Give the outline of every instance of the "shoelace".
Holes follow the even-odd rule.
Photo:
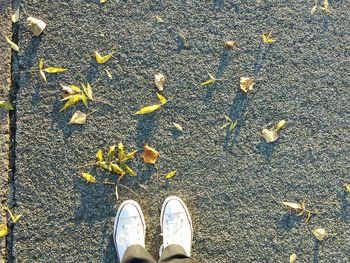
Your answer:
[[[126,245],[140,243],[141,241],[142,236],[140,232],[140,224],[141,223],[137,222],[138,217],[136,216],[137,217],[133,217],[125,219],[120,219],[121,221],[122,228],[117,240],[119,245]],[[127,224],[124,224],[123,220],[127,221]]]
[[[183,211],[178,213],[174,213],[166,215],[164,219],[165,221],[165,227],[166,231],[163,230],[163,235],[165,243],[163,244],[166,248],[169,244],[180,243],[180,245],[183,241],[183,231],[184,221],[183,217],[184,215]]]

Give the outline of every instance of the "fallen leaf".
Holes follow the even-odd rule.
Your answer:
[[[317,10],[317,7],[319,6],[315,5],[314,5],[312,9],[310,11],[311,15],[314,15]]]
[[[166,179],[170,179],[174,177],[176,175],[177,171],[178,170],[174,170],[170,172],[165,176]]]
[[[118,154],[119,160],[123,160],[123,159],[125,156],[124,150],[124,146],[123,143],[119,143],[118,146]]]
[[[331,14],[329,2],[328,0],[324,0],[323,5],[321,8],[321,10],[322,10],[329,15]]]
[[[42,20],[31,17],[28,17],[27,20],[28,23],[31,27],[31,29],[33,33],[35,36],[39,36],[44,30],[46,26],[46,23],[43,21]]]
[[[349,183],[345,183],[345,186],[348,192],[350,193],[350,184]]]
[[[316,239],[320,240],[318,241],[323,241],[327,236],[328,235],[325,229],[321,228],[316,229],[312,230],[312,232]]]
[[[112,171],[112,167],[110,165],[103,161],[100,161],[99,163],[98,161],[96,165],[101,168],[105,170]]]
[[[93,100],[92,93],[92,89],[90,84],[88,82],[86,86],[83,84],[82,85],[85,95],[86,93],[87,98],[90,98],[88,99]]]
[[[155,105],[147,106],[143,108],[142,108],[134,114],[138,115],[141,115],[151,113],[155,111],[161,107],[163,105],[159,104],[157,104]]]
[[[6,40],[13,50],[17,52],[19,51],[19,46],[13,42],[7,37],[5,37]]]
[[[262,36],[262,40],[264,44],[265,43],[270,44],[275,42],[276,40],[272,38],[272,31],[268,32],[264,32]]]
[[[275,129],[276,132],[280,131],[279,130],[284,128],[286,124],[286,121],[284,120],[282,120],[278,122],[274,129]]]
[[[88,173],[82,173],[80,174],[82,178],[86,180],[87,182],[92,183],[96,183],[96,178],[90,174]]]
[[[236,119],[235,121],[231,123],[229,130],[230,132],[237,126],[238,122]]]
[[[73,95],[77,93],[80,93],[81,91],[82,90],[78,87],[73,85],[62,85],[61,83],[62,90],[67,93],[71,95]]]
[[[132,158],[134,158],[134,157],[137,152],[137,150],[136,150],[134,151],[133,151],[125,155],[125,157],[120,161],[124,162]]]
[[[2,223],[4,224],[0,224],[0,239],[1,237],[5,237],[9,234],[9,230],[8,227],[6,223]]]
[[[286,208],[296,211],[294,212],[300,213],[303,209],[304,208],[300,205],[302,204],[290,202],[282,202],[282,203]]]
[[[110,165],[112,172],[113,172],[120,175],[124,175],[125,173],[126,172],[122,170],[117,164],[111,163]]]
[[[163,105],[167,103],[167,99],[163,96],[161,94],[157,93],[157,96],[161,104]]]
[[[106,72],[109,79],[112,80],[113,78],[113,76],[111,72],[107,69],[104,71]]]
[[[4,109],[9,111],[14,110],[13,106],[12,105],[9,101],[0,101],[0,108],[4,108]]]
[[[158,151],[151,147],[149,147],[146,143],[144,146],[144,152],[142,156],[144,160],[145,163],[154,164],[155,164],[159,156],[160,155]]]
[[[205,81],[200,83],[200,85],[209,85],[213,84],[218,80],[215,78],[210,74],[209,75],[210,79],[209,79]]]
[[[44,59],[42,59],[44,58],[40,59],[39,66],[40,75],[41,75],[45,82],[47,82],[46,76],[44,70],[43,72]]]
[[[86,108],[88,108],[88,101],[86,96],[83,92],[81,95],[81,96],[83,103]]]
[[[67,69],[63,68],[51,67],[49,67],[42,70],[48,73],[61,73],[67,71]]]
[[[20,17],[20,7],[18,7],[15,12],[11,17],[11,19],[13,23],[17,23],[19,21]]]
[[[290,255],[290,263],[295,263],[297,258],[297,255],[294,253]]]
[[[67,101],[63,107],[60,111],[61,112],[65,110],[71,106],[75,105],[77,103],[82,100],[82,96],[80,95],[72,95],[67,97],[63,100],[67,100]]]
[[[255,79],[251,77],[240,77],[240,89],[246,93],[251,92],[253,89],[253,87],[255,83]]]
[[[234,48],[235,46],[236,48],[237,43],[235,41],[231,40],[227,41],[224,42],[225,47],[229,48],[230,49]]]
[[[69,124],[77,124],[82,125],[86,123],[86,121],[87,115],[84,113],[78,110],[73,114],[73,115],[70,121],[69,120]]]
[[[273,142],[277,140],[278,140],[279,136],[279,134],[273,129],[271,130],[267,129],[263,129],[262,131],[262,135],[263,137],[268,143]]]
[[[107,2],[107,0],[100,0],[100,4],[101,3],[103,4]]]
[[[110,146],[109,151],[107,155],[107,160],[110,162],[114,160],[115,158],[115,149],[116,145],[112,145],[114,146]]]
[[[166,79],[165,75],[161,74],[163,73],[159,73],[154,76],[154,81],[155,85],[159,91],[163,91],[164,90],[164,86]]]
[[[156,20],[161,23],[165,21],[158,15],[155,15]]]
[[[96,60],[99,64],[103,64],[105,63],[113,56],[114,52],[112,52],[105,56],[101,56],[99,52],[97,51],[95,51],[95,56]]]
[[[103,152],[101,149],[97,151],[96,155],[96,159],[98,162],[102,162],[103,160]]]
[[[181,125],[173,122],[172,124],[173,124],[176,129],[182,132],[183,132],[183,129]]]
[[[132,176],[137,176],[136,172],[133,171],[129,166],[125,165],[123,165],[123,167],[128,174]]]
[[[7,212],[8,210],[8,212],[13,223],[15,223],[23,216],[19,214],[20,215],[14,215],[10,209],[11,208],[6,207],[4,208]]]

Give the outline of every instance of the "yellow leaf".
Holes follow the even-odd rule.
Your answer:
[[[173,122],[172,124],[173,124],[176,129],[182,132],[183,132],[183,129],[181,125]]]
[[[17,52],[19,51],[19,46],[13,42],[7,37],[6,38],[5,36],[6,40],[13,50]]]
[[[348,192],[350,193],[350,184],[349,183],[345,183],[345,186]]]
[[[43,72],[44,61],[43,57],[41,60],[40,58],[39,67],[40,75],[41,75],[45,82],[47,82],[46,76],[44,70]]]
[[[113,172],[120,175],[124,175],[125,173],[125,171],[124,171],[116,164],[111,163],[110,165],[112,172]]]
[[[303,207],[298,203],[286,202],[282,202],[283,205],[288,208],[296,211],[297,212],[301,212],[302,209],[303,211]]]
[[[108,164],[106,162],[100,161],[101,162],[97,162],[97,166],[98,166],[103,169],[105,170],[112,171],[112,167]]]
[[[67,69],[63,68],[49,67],[42,70],[48,73],[61,73],[67,71]]]
[[[137,152],[137,150],[133,151],[129,153],[126,155],[125,156],[121,161],[124,162],[132,158],[134,158],[134,157]]]
[[[263,43],[268,43],[266,44],[274,43],[276,40],[272,38],[272,33],[271,31],[269,32],[264,32],[262,36],[262,39]]]
[[[163,105],[161,104],[157,104],[155,105],[147,106],[143,108],[142,108],[138,111],[134,114],[141,115],[151,113],[155,111],[161,107]]]
[[[105,63],[113,56],[114,52],[112,52],[109,54],[105,56],[101,56],[98,51],[95,51],[95,54],[96,60],[99,64],[103,64]]]
[[[115,148],[116,146],[114,145],[112,146],[110,146],[108,154],[107,153],[107,158],[109,162],[114,160],[115,158]]]
[[[5,237],[9,234],[9,230],[7,224],[5,223],[1,224],[0,225],[0,237]]]
[[[43,68],[44,63],[44,59],[42,58],[41,57],[39,64],[39,70],[42,70]]]
[[[123,167],[128,174],[132,176],[137,176],[136,172],[133,171],[129,166],[125,165]]]
[[[92,89],[89,83],[88,82],[86,87],[83,83],[82,85],[84,92],[86,95],[88,99],[93,100],[92,93]]]
[[[154,164],[155,164],[159,156],[160,155],[158,151],[151,147],[149,147],[146,143],[144,146],[144,152],[142,156],[144,160],[145,163]]]
[[[97,151],[99,152],[96,153],[96,157],[97,161],[102,162],[103,160],[103,152],[101,149]]]
[[[109,79],[112,80],[113,78],[112,73],[107,69],[104,71],[106,72]]]
[[[163,96],[161,94],[157,93],[158,98],[161,104],[164,105],[166,102],[167,104],[167,99]]]
[[[216,79],[212,79],[212,78],[208,80],[201,83],[199,84],[202,85],[210,85],[215,83],[216,81]]]
[[[69,120],[69,124],[77,124],[82,125],[86,123],[86,119],[87,115],[79,110],[75,112],[72,117],[70,121]]]
[[[12,212],[8,207],[4,207],[4,210],[8,211],[8,212],[10,215],[10,217],[13,223],[15,223],[23,216],[21,215],[20,214],[15,216]]]
[[[0,108],[4,108],[4,109],[9,111],[14,110],[13,106],[12,105],[9,101],[0,101]]]
[[[160,23],[164,22],[164,21],[159,15],[155,15],[156,20]]]
[[[118,146],[118,154],[119,160],[122,160],[125,156],[124,152],[124,148],[123,143],[119,143]]]
[[[311,8],[310,12],[312,15],[317,11],[317,7],[319,6],[315,5],[314,5],[312,9]]]
[[[81,96],[83,103],[86,108],[88,108],[88,103],[86,95],[83,93],[82,92]]]
[[[82,178],[86,180],[87,182],[92,183],[96,183],[96,178],[90,174],[88,173],[82,173],[80,174]]]
[[[60,111],[61,112],[68,108],[69,107],[74,105],[80,101],[81,99],[82,101],[82,96],[80,95],[71,95],[63,107]]]
[[[291,253],[290,259],[290,263],[295,263],[297,258],[297,256],[294,252],[292,255]]]
[[[19,21],[20,17],[20,7],[18,7],[14,14],[11,16],[11,19],[13,23],[17,23]]]
[[[80,91],[82,90],[78,87],[74,85],[62,85],[61,83],[61,86],[64,92],[66,92],[70,94],[70,95],[74,95],[74,94],[82,92]]]
[[[276,132],[280,131],[279,130],[284,128],[286,124],[286,121],[284,120],[280,120],[282,121],[279,121],[275,127]]]
[[[100,3],[106,3],[108,1],[106,0],[100,0]]]
[[[178,170],[174,170],[170,172],[165,176],[166,179],[170,179],[174,177],[176,175],[177,171]]]

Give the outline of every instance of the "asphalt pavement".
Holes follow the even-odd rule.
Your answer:
[[[161,204],[168,195],[178,195],[186,202],[193,218],[194,226],[193,256],[201,262],[289,262],[290,254],[297,253],[298,262],[343,263],[350,261],[350,196],[343,184],[349,182],[349,99],[350,15],[349,0],[329,1],[332,14],[328,15],[319,9],[312,16],[313,1],[225,1],[149,1],[108,0],[104,5],[95,0],[54,1],[22,0],[22,18],[16,27],[20,49],[13,62],[13,78],[18,89],[16,96],[16,156],[14,180],[14,202],[17,212],[24,215],[14,228],[9,239],[10,262],[117,262],[112,239],[113,222],[117,207],[123,200],[134,199],[140,203],[145,215],[147,226],[146,247],[156,258],[161,244],[159,221]],[[116,201],[113,185],[104,184],[105,179],[115,183],[116,177],[93,167],[77,168],[94,160],[97,150],[123,141],[127,150],[139,150],[138,157],[130,163],[139,176],[123,178],[119,191],[120,200]],[[61,113],[61,84],[79,84],[91,82],[95,99],[86,110],[81,103]],[[158,102],[152,77],[159,71],[168,77],[163,95],[172,99],[157,112],[143,116],[133,115],[139,108]],[[308,222],[283,208],[281,201],[298,202],[308,198],[307,207],[320,212]],[[277,142],[268,145],[260,135],[262,129],[272,126],[283,118],[287,123]],[[145,165],[140,157],[145,142],[160,152],[157,167]],[[40,18],[48,24],[42,36],[34,38],[26,22],[27,15]],[[37,69],[41,57],[47,66],[69,68],[68,72],[48,75],[48,83],[44,82]],[[241,76],[257,78],[253,92],[247,96],[238,88]],[[90,114],[84,127],[67,124],[76,109]],[[114,56],[104,65],[97,64],[92,54],[96,49],[104,55],[114,50]],[[310,231],[317,227],[325,228],[330,236],[323,242],[317,242]],[[235,120],[244,115],[232,132],[220,127],[225,123],[224,114]],[[79,177],[79,172],[89,172],[97,177],[97,184],[89,184]],[[261,42],[261,33],[271,31],[276,42],[268,45]],[[208,79],[208,72],[219,79],[214,85],[202,86],[198,84]],[[230,50],[224,47],[224,40],[237,40],[237,48]],[[165,174],[175,169],[179,172],[172,180],[164,179]],[[173,122],[180,124],[185,132],[174,129]],[[110,80],[105,71],[109,70],[114,77]]]

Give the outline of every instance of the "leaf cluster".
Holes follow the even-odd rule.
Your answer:
[[[88,100],[93,100],[93,96],[92,89],[91,85],[88,83],[86,85],[82,83],[81,85],[82,85],[83,90],[78,87],[74,85],[63,86],[63,88],[69,95],[67,96],[63,99],[60,101],[65,101],[64,105],[60,111],[61,112],[74,105],[81,101],[82,101],[86,108],[88,108]],[[69,91],[68,87],[69,88],[71,89]]]

